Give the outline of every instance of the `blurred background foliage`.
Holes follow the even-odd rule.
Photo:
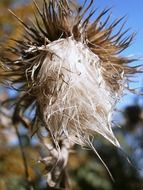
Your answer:
[[[140,98],[138,95],[132,105],[128,106],[121,110],[121,116],[117,123],[121,125],[121,128],[115,126],[114,131],[122,146],[122,150],[117,149],[105,141],[100,139],[97,137],[94,143],[95,147],[108,167],[114,179],[112,179],[107,171],[94,152],[76,147],[76,151],[71,153],[68,166],[67,167],[71,189],[76,190],[142,190],[143,188],[143,112],[142,105],[138,104]],[[20,137],[22,144],[22,150],[21,150],[18,139],[17,133],[14,126],[12,126],[10,119],[5,116],[5,110],[0,110],[0,190],[26,190],[30,189],[39,190],[49,189],[45,182],[43,165],[37,162],[39,158],[38,152],[42,150],[37,141],[36,137],[30,138],[27,130],[20,126],[19,131]],[[15,46],[15,42],[10,39],[18,39],[22,38],[23,30],[18,22],[7,9],[12,9],[16,14],[19,17],[26,22],[28,22],[28,18],[33,18],[33,7],[31,1],[19,0],[0,0],[0,42],[1,46],[0,55],[4,55],[3,47]],[[15,93],[12,89],[0,87],[0,107],[2,101],[7,99],[7,97],[13,97]],[[23,160],[26,158],[27,168],[26,172]],[[21,151],[24,151],[25,158],[23,158]],[[28,183],[26,178],[28,174],[29,181]],[[127,160],[129,156],[131,162]]]

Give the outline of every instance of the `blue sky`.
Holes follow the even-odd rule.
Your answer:
[[[95,0],[94,2],[94,6],[95,8],[99,8],[101,10],[107,7],[112,7],[112,18],[115,19],[124,16],[126,16],[127,23],[126,24],[126,28],[130,28],[131,30],[129,31],[133,32],[136,32],[137,34],[135,38],[134,42],[130,48],[125,52],[128,54],[134,54],[140,56],[142,55],[143,57],[143,0],[103,0]],[[80,3],[82,3],[85,1],[83,0],[79,0]]]

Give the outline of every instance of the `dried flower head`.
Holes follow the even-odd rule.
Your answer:
[[[108,13],[109,9],[102,11],[97,18],[91,21],[91,18],[95,11],[90,10],[94,0],[90,0],[89,5],[86,0],[82,6],[77,6],[72,1],[64,0],[43,0],[43,8],[42,12],[34,0],[34,3],[38,13],[35,16],[35,22],[28,25],[23,22],[20,18],[17,18],[25,29],[26,34],[22,40],[16,40],[17,44],[17,48],[10,49],[17,55],[16,60],[5,58],[1,59],[2,65],[5,69],[0,78],[3,80],[10,80],[14,85],[18,84],[18,97],[14,100],[16,104],[13,116],[13,123],[21,122],[26,126],[30,127],[31,133],[37,133],[40,139],[50,151],[50,156],[42,160],[48,166],[58,162],[56,167],[48,175],[48,181],[51,187],[56,185],[61,171],[66,165],[68,157],[68,150],[75,143],[92,147],[92,142],[93,136],[97,133],[103,136],[116,146],[120,146],[112,131],[110,117],[116,102],[121,95],[128,75],[135,72],[132,68],[128,67],[129,59],[119,56],[120,52],[127,48],[132,40],[133,36],[124,37],[126,31],[122,31],[123,25],[115,35],[114,29],[122,19],[118,19],[109,25],[110,15],[101,23],[101,18]],[[26,111],[31,108],[36,109],[35,117],[33,119],[25,116]],[[41,131],[44,127],[48,131],[47,136],[43,136]]]

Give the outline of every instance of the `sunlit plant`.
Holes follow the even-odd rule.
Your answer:
[[[110,15],[108,16],[109,9],[103,10],[96,18],[92,18],[96,10],[91,10],[94,0],[86,1],[80,6],[75,1],[61,0],[43,0],[43,7],[42,11],[34,0],[33,2],[37,11],[35,15],[35,22],[25,23],[12,12],[12,13],[22,25],[25,30],[25,34],[21,40],[15,39],[17,46],[9,49],[8,51],[15,55],[14,58],[5,57],[1,58],[1,69],[3,69],[2,75],[0,76],[1,82],[8,81],[17,88],[17,97],[13,100],[15,104],[12,120],[14,125],[21,123],[28,128],[32,135],[37,135],[42,143],[48,150],[48,155],[40,160],[40,161],[46,165],[47,173],[47,179],[49,186],[56,187],[60,187],[61,177],[67,164],[69,152],[75,144],[92,148],[98,154],[92,143],[96,133],[100,134],[117,147],[121,147],[120,146],[112,131],[111,124],[111,115],[116,103],[121,96],[129,76],[135,73],[136,69],[129,67],[131,60],[118,54],[130,45],[133,35],[125,37],[127,31],[123,31],[124,24],[117,30],[118,26],[122,19],[120,18],[110,23]],[[26,113],[29,109],[36,110],[34,118],[28,117]],[[42,133],[44,128],[47,132],[46,135]]]

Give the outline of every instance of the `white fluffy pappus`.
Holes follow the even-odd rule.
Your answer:
[[[106,85],[101,71],[102,70],[101,61],[98,56],[93,53],[86,45],[80,42],[76,41],[70,37],[66,39],[60,39],[49,44],[49,45],[38,48],[41,50],[47,51],[47,55],[45,57],[41,66],[37,77],[38,81],[38,87],[37,100],[40,107],[40,112],[44,114],[43,119],[46,126],[52,135],[53,139],[57,140],[57,142],[61,139],[68,138],[70,142],[73,142],[82,145],[89,145],[91,137],[97,132],[103,136],[116,146],[120,146],[114,135],[112,131],[111,126],[109,119],[110,114],[116,101],[116,95],[112,91],[108,85]],[[38,67],[38,63],[37,66],[33,66],[33,70],[31,78],[34,78],[34,73]]]

